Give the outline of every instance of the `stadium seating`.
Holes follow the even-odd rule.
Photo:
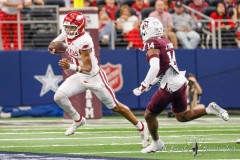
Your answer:
[[[103,5],[107,4],[105,2],[105,0],[97,0],[97,6]]]
[[[191,3],[192,2],[194,1],[192,0],[184,0],[184,4],[187,5]]]
[[[51,41],[52,40],[56,37],[56,33],[52,32],[46,32],[40,33],[42,32],[38,33],[37,33],[33,35],[33,42],[35,47],[39,49],[46,49],[49,44]]]
[[[209,4],[209,6],[216,6],[217,4],[218,3],[224,1],[222,0],[208,0]]]
[[[154,7],[155,5],[155,0],[150,0],[150,7]]]
[[[57,24],[53,22],[54,23],[48,23],[45,21],[56,21],[57,18],[56,13],[56,8],[54,7],[38,6],[37,8],[35,7],[25,7],[22,11],[22,19],[26,21],[24,24],[24,49],[33,49],[33,48],[37,49],[41,49],[46,48],[51,40],[57,36]],[[31,23],[35,21],[41,21],[36,23]]]
[[[47,8],[33,8],[35,9],[31,9],[30,14],[31,20],[55,20],[57,19],[56,15],[56,11],[55,9]]]
[[[204,14],[208,16],[210,16],[212,12],[216,11],[216,7],[210,6],[209,7],[205,7],[202,12]]]
[[[60,7],[65,7],[65,4],[64,0],[45,0],[45,5],[58,5]]]
[[[105,2],[105,0],[97,0],[97,6],[103,5],[107,4]],[[119,2],[115,1],[115,5],[118,5],[118,3]]]

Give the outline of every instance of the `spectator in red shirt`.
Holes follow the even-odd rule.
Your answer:
[[[92,6],[97,6],[96,0],[92,0],[91,5]]]
[[[218,21],[215,21],[215,26],[216,30],[221,30],[221,37],[222,43],[221,41],[222,46],[227,47],[232,47],[234,43],[235,34],[235,30],[234,28],[235,24],[227,13],[223,2],[219,2],[216,7],[216,12],[213,12],[210,16],[212,19],[217,20],[230,20],[232,21],[225,21],[227,22],[221,21],[220,22],[220,26]],[[212,30],[212,26],[210,22],[209,24],[210,30]],[[217,34],[219,33],[217,32],[216,32]]]
[[[144,8],[148,8],[148,5],[144,3],[144,0],[135,0],[135,1],[132,6],[132,8],[136,10],[136,14],[140,21],[141,19],[142,21],[141,12]]]
[[[211,13],[210,17],[215,20],[222,20],[224,19],[231,20],[230,16],[227,13],[223,2],[219,2],[216,7],[216,12]],[[227,21],[229,22],[220,22],[220,26],[218,26],[218,22],[215,22],[215,28],[218,30],[220,28],[223,30],[224,29],[228,30],[232,28],[234,28],[234,23],[231,21]],[[209,24],[210,30],[212,30],[212,26],[210,22]]]
[[[123,37],[128,41],[128,44],[127,49],[134,48],[138,49],[138,48],[142,49],[143,47],[142,39],[140,37],[139,29],[140,23],[137,17],[137,16],[131,14],[131,11],[129,6],[127,5],[122,5],[120,9],[120,16],[117,20],[117,24],[116,26],[118,30],[122,30]]]
[[[237,5],[237,6],[233,8],[233,14],[232,18],[236,24],[236,34],[235,41],[239,49],[240,47],[240,21],[239,23],[240,17],[240,4]]]
[[[195,10],[199,12],[202,12],[204,8],[209,6],[208,3],[202,0],[193,0],[193,2],[189,3],[188,6]],[[194,16],[196,20],[199,20],[203,18],[199,15],[197,14],[196,14]],[[191,14],[191,12],[188,13]]]
[[[105,6],[106,9],[109,14],[109,16],[111,20],[115,20],[116,19],[115,15],[115,11],[119,8],[118,5],[115,5],[115,0],[105,0],[106,5]]]

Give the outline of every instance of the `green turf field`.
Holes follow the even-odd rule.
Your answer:
[[[119,117],[107,117],[100,120],[88,120],[86,125],[78,129],[74,135],[68,137],[63,134],[72,121],[55,118],[39,118],[0,119],[0,151],[29,152],[36,153],[69,154],[91,156],[117,157],[128,158],[159,159],[185,160],[194,159],[240,159],[240,144],[235,143],[236,139],[240,139],[240,117],[234,116],[227,123],[218,118],[208,117],[186,123],[179,123],[173,118],[159,117],[159,132],[160,136],[167,146],[163,151],[149,154],[143,154],[139,151],[141,150],[140,138],[135,128],[124,119]],[[199,146],[198,153],[195,158],[192,149],[192,143],[197,142]]]

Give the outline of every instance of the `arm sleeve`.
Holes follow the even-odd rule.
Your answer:
[[[151,58],[149,62],[150,66],[149,70],[145,79],[143,83],[147,88],[156,77],[158,73],[160,68],[159,63],[160,63],[160,59],[158,57],[154,57],[152,58]]]

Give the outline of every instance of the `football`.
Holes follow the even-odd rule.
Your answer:
[[[49,46],[48,47],[48,51],[53,54],[60,54],[65,53],[65,52],[67,48],[67,44],[64,44],[66,43],[59,41],[55,41],[57,42],[51,42]]]

